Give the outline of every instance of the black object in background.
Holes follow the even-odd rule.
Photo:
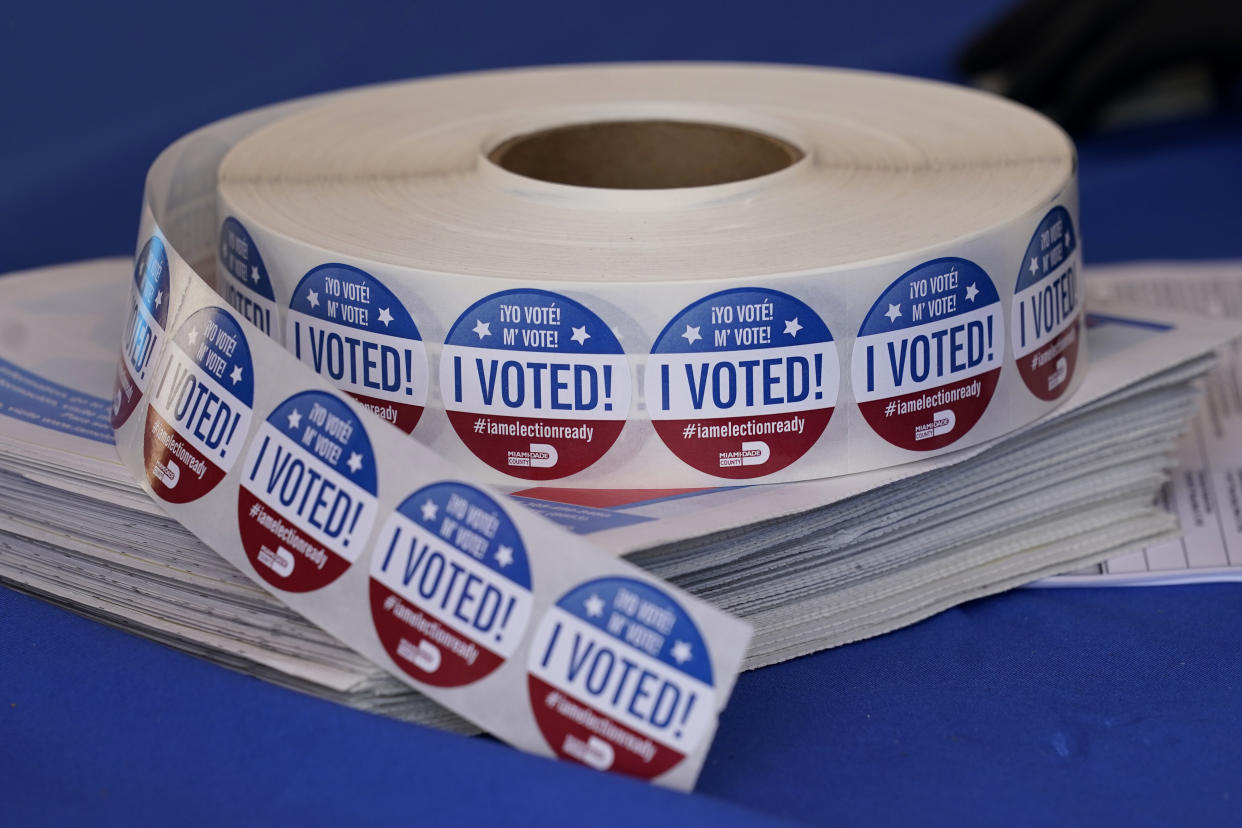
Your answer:
[[[1242,76],[1242,2],[1238,0],[1023,0],[968,41],[957,56],[959,68],[988,88],[1047,113],[1072,132],[1083,132],[1120,122],[1159,119],[1239,102],[1239,80]]]

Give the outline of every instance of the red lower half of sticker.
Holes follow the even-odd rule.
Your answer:
[[[369,590],[373,625],[387,653],[404,672],[420,682],[439,687],[455,687],[470,684],[488,675],[504,662],[504,658],[491,650],[482,647],[403,598],[375,579],[371,579]]]
[[[909,394],[859,403],[860,411],[877,434],[889,442],[902,448],[918,451],[934,450],[950,445],[965,435],[979,421],[993,396],[1000,372],[999,367],[983,373],[938,387]]]
[[[1040,399],[1050,401],[1059,398],[1070,386],[1075,371],[1081,333],[1080,328],[1081,317],[1077,317],[1069,326],[1051,341],[1032,352],[1017,359],[1019,373],[1030,391]]]
[[[213,489],[225,475],[225,470],[218,466],[187,441],[153,408],[148,408],[144,438],[144,459],[148,481],[156,495],[169,503],[186,503],[203,496]]]
[[[351,563],[299,529],[243,486],[238,491],[238,524],[244,550],[259,575],[268,583],[284,591],[302,593],[322,588],[335,580],[348,569]]]
[[[602,457],[616,440],[625,424],[625,420],[580,420],[502,416],[456,411],[447,411],[450,421],[464,444],[477,456],[493,468],[515,477],[537,480],[558,479],[586,469]]]
[[[400,403],[381,398],[350,392],[351,396],[381,418],[394,425],[406,433],[411,433],[417,424],[424,409],[422,405]]]
[[[736,479],[760,477],[783,469],[802,457],[820,437],[832,416],[833,407],[799,412],[742,417],[695,420],[658,420],[653,422],[657,432],[668,447],[682,460],[696,469],[715,476]]]
[[[601,770],[608,770],[650,780],[671,769],[684,759],[684,755],[621,724],[599,711],[532,675],[527,676],[532,709],[541,732],[549,745],[558,756]]]
[[[114,395],[110,423],[113,429],[118,429],[126,422],[137,406],[143,395],[122,361],[117,367],[114,386]]]

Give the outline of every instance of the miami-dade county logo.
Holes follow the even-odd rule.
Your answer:
[[[711,731],[717,710],[710,653],[693,619],[670,597],[654,586],[632,578],[612,577],[589,581],[567,592],[544,616],[533,639],[528,664],[530,703],[542,735],[556,754],[600,770],[613,770],[649,780],[671,769],[697,748]]]
[[[359,269],[343,264],[324,264],[305,274],[293,293],[285,326],[285,347],[300,360],[381,417],[409,434],[417,424],[427,399],[429,374],[424,343],[410,314],[396,296],[376,278]]]
[[[170,284],[169,265],[163,242],[159,237],[152,237],[145,244],[136,260],[130,298],[130,308],[123,334],[121,358],[117,368],[111,411],[111,424],[114,429],[120,428],[134,411],[147,387],[162,348],[170,298]]]
[[[183,503],[199,498],[215,487],[233,465],[248,434],[253,403],[254,381],[250,350],[239,324],[228,311],[218,308],[204,308],[190,315],[166,349],[159,374],[152,387],[144,437],[144,456],[148,481],[156,495],[168,502]]]
[[[1081,262],[1077,239],[1069,213],[1064,207],[1056,206],[1043,218],[1029,244],[1019,269],[1012,313],[1012,344],[1019,373],[1029,390],[1042,400],[1055,400],[1068,389],[1075,370],[1083,330],[1078,278]]]
[[[802,457],[822,434],[834,410],[839,386],[839,369],[836,345],[826,325],[807,304],[783,292],[747,287],[712,294],[688,306],[669,322],[656,340],[647,363],[644,382],[646,406],[658,434],[676,456],[698,470],[725,478],[754,478],[780,470]]]
[[[362,423],[340,399],[319,390],[294,394],[279,405],[257,431],[244,463],[238,498],[238,519],[243,548],[259,575],[271,585],[290,592],[306,592],[323,587],[338,578],[361,554],[375,518],[377,485],[374,451]]]
[[[429,485],[407,497],[385,523],[373,547],[370,570],[370,604],[374,627],[387,653],[402,670],[416,680],[435,686],[452,687],[472,683],[491,673],[511,656],[524,636],[531,610],[531,574],[526,550],[516,528],[502,508],[484,492],[466,484],[447,482]]]
[[[565,477],[589,467],[608,451],[624,427],[630,404],[629,364],[615,335],[600,318],[583,305],[553,292],[530,289],[499,292],[476,302],[460,316],[448,334],[441,357],[440,386],[449,419],[464,444],[489,466],[515,477],[544,480]]]
[[[873,305],[860,328],[852,354],[852,384],[861,413],[875,432],[890,443],[911,450],[934,450],[948,445],[963,437],[982,416],[994,393],[1004,355],[1003,318],[995,284],[978,265],[961,258],[943,258],[921,264],[897,279]]]
[[[221,225],[217,255],[217,288],[226,300],[244,318],[248,320],[267,335],[272,337],[278,318],[273,287],[262,257],[255,243],[243,225],[230,216]]]

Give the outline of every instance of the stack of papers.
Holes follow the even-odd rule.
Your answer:
[[[987,445],[887,470],[802,483],[681,490],[517,489],[511,495],[517,501],[751,622],[757,628],[746,666],[755,667],[893,630],[957,603],[1073,569],[1069,584],[1105,577],[1097,563],[1135,549],[1160,550],[1176,543],[1176,517],[1161,506],[1178,498],[1167,485],[1173,453],[1195,412],[1201,392],[1195,383],[1214,363],[1213,351],[1240,333],[1237,322],[1094,301],[1088,336],[1089,374],[1071,400],[1049,418]],[[448,728],[469,727],[355,654],[268,595],[167,516],[133,481],[114,454],[108,420],[115,353],[131,265],[127,260],[104,260],[0,279],[0,581],[78,612],[275,682],[368,710]],[[1112,290],[1108,278],[1087,283],[1096,293]]]

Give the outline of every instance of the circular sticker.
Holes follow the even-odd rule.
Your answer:
[[[250,234],[239,221],[229,216],[220,228],[217,267],[217,287],[226,300],[243,317],[269,336],[273,335],[273,325],[277,317],[274,290],[262,257]]]
[[[965,259],[943,258],[921,264],[894,281],[866,315],[852,352],[852,383],[862,415],[877,434],[894,445],[911,450],[932,450],[947,446],[964,436],[982,416],[994,394],[1004,353],[1003,320],[997,289],[981,267]]]
[[[147,387],[160,351],[167,321],[170,290],[170,273],[168,260],[163,241],[156,236],[147,241],[136,260],[130,296],[130,308],[124,332],[121,356],[116,375],[111,410],[111,424],[114,429],[120,428],[129,418]]]
[[[377,479],[373,449],[362,423],[340,399],[321,391],[300,392],[281,403],[258,429],[244,463],[238,498],[238,519],[243,548],[259,575],[271,585],[290,592],[309,592],[333,582],[357,559],[370,532],[376,509]]]
[[[568,592],[544,615],[531,646],[527,683],[533,712],[544,738],[556,754],[600,770],[613,770],[649,780],[667,771],[698,747],[710,731],[717,710],[710,653],[695,623],[676,601],[655,586],[631,578],[613,577],[589,581]]]
[[[233,465],[248,433],[253,404],[254,382],[250,350],[239,324],[230,313],[220,308],[203,308],[188,317],[167,349],[150,397],[144,439],[144,457],[148,481],[156,495],[168,502],[185,503],[201,497],[216,486]]]
[[[472,683],[490,674],[510,657],[522,639],[531,611],[531,573],[526,551],[518,531],[503,509],[484,492],[462,483],[438,483],[422,488],[406,498],[383,526],[371,554],[370,597],[373,625],[387,653],[404,672],[423,683],[441,687],[454,687]]]
[[[1043,218],[1029,244],[1019,270],[1012,313],[1012,342],[1019,373],[1029,390],[1040,399],[1052,401],[1061,396],[1070,386],[1076,366],[1083,317],[1078,282],[1081,258],[1070,215],[1064,207],[1056,206]]]
[[[402,303],[378,279],[359,269],[343,264],[325,264],[310,270],[295,287],[285,328],[285,345],[298,359],[384,419],[410,434],[419,420],[427,398],[429,375],[425,347],[414,321]]]
[[[489,466],[516,477],[543,480],[561,478],[588,468],[607,452],[622,431],[630,406],[630,380],[628,362],[614,332],[588,308],[557,293],[525,288],[493,294],[475,303],[460,316],[447,336],[441,359],[440,382],[448,417],[463,443]]]
[[[783,469],[803,456],[822,434],[834,410],[840,384],[837,349],[827,326],[807,304],[785,293],[756,287],[719,292],[689,305],[669,322],[656,340],[645,373],[645,401],[655,429],[672,452],[695,469],[729,479],[759,477]]]

